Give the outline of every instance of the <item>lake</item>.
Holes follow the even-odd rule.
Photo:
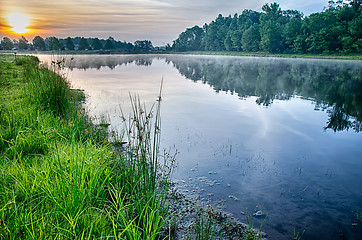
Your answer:
[[[156,101],[163,78],[161,110],[162,127],[161,136],[162,147],[172,152],[177,151],[177,167],[172,175],[183,193],[215,202],[222,202],[224,210],[245,223],[249,215],[251,222],[257,229],[262,223],[268,239],[291,239],[298,233],[303,233],[303,239],[361,239],[362,227],[362,192],[362,61],[269,58],[218,56],[146,55],[75,55],[67,73],[73,88],[84,89],[87,96],[85,106],[91,116],[105,116],[113,128],[121,131],[122,127],[120,108],[127,113],[130,108],[129,94],[138,96],[149,107]],[[48,61],[55,57],[39,54],[41,61]]]

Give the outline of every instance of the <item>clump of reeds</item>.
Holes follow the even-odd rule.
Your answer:
[[[160,93],[156,103],[151,106],[150,110],[147,110],[144,104],[142,104],[138,96],[130,97],[132,108],[131,116],[127,117],[122,114],[124,122],[124,136],[127,143],[122,145],[120,150],[122,161],[119,161],[120,168],[127,170],[123,174],[120,184],[122,187],[131,191],[131,195],[138,195],[142,196],[134,204],[128,205],[128,210],[122,210],[129,213],[125,216],[140,216],[134,219],[128,219],[133,222],[124,232],[128,239],[154,239],[168,223],[168,208],[166,201],[170,171],[174,158],[164,158],[160,162],[160,134],[161,126],[160,111],[162,84],[161,85]],[[125,196],[123,202],[127,203],[131,200]],[[140,229],[148,229],[144,232],[136,231],[135,228]],[[125,222],[123,215],[120,219]]]

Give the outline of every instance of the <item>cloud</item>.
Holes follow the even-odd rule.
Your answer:
[[[278,2],[283,10],[288,9],[298,10],[302,12],[307,16],[315,12],[319,12],[323,11],[323,8],[327,6],[329,1],[325,0],[316,0],[312,1],[308,0],[303,1],[299,0],[280,0],[276,2]],[[270,3],[276,1],[269,1]]]

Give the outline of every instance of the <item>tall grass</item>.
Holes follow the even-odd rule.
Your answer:
[[[0,186],[0,239],[158,239],[168,234],[162,232],[167,224],[168,215],[166,200],[168,172],[163,171],[159,158],[160,100],[148,113],[138,99],[132,98],[133,113],[125,127],[128,134],[127,147],[111,142],[107,129],[95,126],[78,103],[79,93],[69,89],[69,85],[64,75],[53,73],[60,68],[61,62],[54,62],[50,69],[39,66],[36,59],[32,57],[18,56],[16,64],[11,56],[0,56]],[[121,144],[123,139],[116,139]]]
[[[24,70],[24,74],[26,79],[32,79],[28,82],[29,86],[27,87],[29,98],[34,105],[41,108],[52,111],[56,115],[60,116],[66,114],[69,109],[70,90],[69,85],[66,79],[62,75],[60,71],[62,70],[65,61],[53,61],[50,69],[43,67],[36,65],[27,64]],[[58,69],[56,74],[51,70]]]

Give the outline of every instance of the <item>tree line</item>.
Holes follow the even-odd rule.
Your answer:
[[[349,3],[345,3],[341,0],[336,2],[328,1],[328,7],[323,12],[310,14],[307,18],[299,10],[282,10],[278,3],[264,4],[262,8],[263,12],[259,12],[251,10],[244,10],[241,15],[236,14],[225,17],[219,14],[217,18],[209,24],[205,24],[202,28],[197,25],[181,33],[177,39],[173,41],[171,49],[175,51],[232,51],[305,54],[362,53],[362,0],[348,0]]]
[[[13,39],[12,41],[9,37],[5,37],[1,40],[0,47],[1,50],[10,50],[14,49],[25,50],[38,50],[42,51],[53,50],[143,50],[147,51],[149,50],[153,50],[154,48],[150,40],[138,40],[134,42],[134,44],[124,41],[118,41],[111,37],[107,39],[92,38],[76,37],[74,38],[68,37],[64,39],[59,39],[56,37],[48,37],[44,39],[40,36],[35,36],[31,43],[23,36],[19,40]]]

